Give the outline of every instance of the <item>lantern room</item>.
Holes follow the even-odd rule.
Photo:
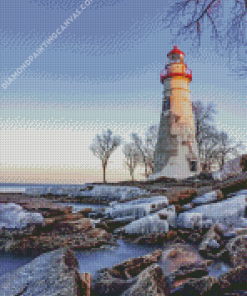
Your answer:
[[[175,45],[172,51],[171,51],[167,54],[168,60],[168,65],[174,63],[184,63],[184,58],[185,54],[180,50],[178,49],[176,45]]]
[[[164,79],[172,77],[180,76],[187,78],[191,81],[192,79],[192,72],[191,70],[187,68],[187,64],[184,63],[184,59],[185,55],[180,49],[178,49],[176,45],[175,45],[173,49],[167,54],[168,62],[164,70],[162,71],[160,75],[160,79],[163,84],[164,80]]]

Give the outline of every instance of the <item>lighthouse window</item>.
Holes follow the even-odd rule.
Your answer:
[[[197,163],[196,161],[190,161],[190,171],[195,172],[196,171],[196,167]]]
[[[163,103],[163,111],[166,111],[170,109],[170,98],[168,97],[167,99],[166,97]]]

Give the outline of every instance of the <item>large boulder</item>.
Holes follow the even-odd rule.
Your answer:
[[[218,296],[223,295],[221,291],[220,285],[218,280],[216,277],[212,276],[203,276],[205,277],[197,278],[189,279],[189,280],[180,286],[171,293],[171,295],[176,296],[189,296],[187,295],[194,296]]]
[[[198,266],[198,269],[200,265],[196,265],[198,264],[202,261],[199,253],[196,249],[191,247],[191,246],[184,244],[177,243],[169,247],[169,249],[163,251],[163,254],[161,262],[165,272],[165,275],[168,276],[177,272],[180,268],[181,267],[184,271],[182,272],[185,272],[186,268],[186,266],[192,270],[193,265],[196,269],[196,266]]]
[[[158,262],[162,255],[162,251],[160,249],[155,251],[151,254],[148,254],[148,255],[136,258],[131,258],[126,260],[119,264],[112,267],[112,269],[117,276],[121,278],[131,278],[136,276],[137,275],[146,268],[152,264]]]
[[[14,239],[13,238],[6,241],[0,248],[6,252],[11,252],[17,254],[30,254],[39,255],[45,252],[50,251],[62,247],[69,247],[75,250],[77,249],[80,250],[90,249],[99,247],[104,244],[109,244],[112,240],[112,235],[106,232],[104,229],[93,228],[86,232],[69,233],[65,234],[48,232],[38,236],[34,235],[21,237]]]
[[[127,290],[123,293],[122,292],[121,296],[135,296],[139,295],[152,296],[164,296],[169,295],[169,290],[167,282],[165,278],[161,267],[157,264],[153,264],[140,273],[135,284],[134,284]]]
[[[236,237],[229,240],[229,241],[226,245],[227,258],[229,259],[229,263],[233,266],[235,267],[244,263],[247,264],[247,235],[240,235]]]
[[[171,290],[173,290],[179,286],[185,281],[189,278],[200,278],[200,277],[208,275],[208,271],[207,266],[208,268],[209,263],[208,261],[204,261],[202,262],[197,262],[187,263],[182,265],[176,270],[168,275],[167,278],[169,285]]]
[[[227,273],[223,274],[219,277],[219,281],[221,286],[221,289],[225,292],[231,292],[234,290],[246,290],[247,284],[247,265],[245,264],[243,264],[229,270],[228,271]]]
[[[200,245],[199,246],[199,250],[202,255],[208,258],[218,258],[222,255],[224,251],[224,247],[223,232],[221,228],[216,224],[215,223],[205,235]]]
[[[15,272],[6,274],[0,278],[0,295],[9,296],[17,295],[28,296],[79,296],[86,295],[86,291],[84,289],[85,284],[84,284],[78,271],[78,263],[74,253],[70,250],[66,248],[62,248],[51,252],[43,254],[35,259],[30,263],[16,270]]]
[[[125,279],[117,277],[115,273],[109,268],[104,268],[102,269],[97,271],[92,281],[92,291],[96,293],[96,295],[106,295],[111,296],[109,295],[115,296],[119,295],[124,291],[130,287],[136,280],[135,278],[127,279]]]
[[[85,232],[92,228],[92,224],[90,219],[88,218],[82,218],[78,220],[70,220],[61,221],[57,222],[54,228],[54,230],[58,233],[64,234],[69,233],[81,231],[81,232]]]

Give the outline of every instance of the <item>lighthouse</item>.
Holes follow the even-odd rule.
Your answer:
[[[167,55],[168,60],[165,69],[161,72],[160,77],[161,82],[164,86],[161,116],[157,142],[155,150],[154,161],[154,169],[153,174],[148,177],[149,180],[156,179],[162,177],[180,179],[184,179],[200,173],[200,165],[197,145],[195,133],[194,117],[192,111],[192,105],[190,99],[190,95],[189,84],[192,80],[192,72],[184,62],[185,54],[175,46]]]

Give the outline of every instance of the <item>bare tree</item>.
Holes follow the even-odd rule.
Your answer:
[[[224,132],[221,132],[219,135],[219,142],[217,154],[218,162],[220,170],[222,170],[226,161],[232,156],[234,156],[236,157],[241,154],[241,149],[243,148],[243,144],[244,143],[240,142],[236,144],[235,145],[231,139],[230,140],[228,134]]]
[[[103,182],[106,183],[106,169],[108,162],[109,159],[111,155],[118,147],[121,143],[121,137],[117,136],[113,136],[113,132],[109,129],[101,135],[97,135],[93,141],[93,143],[90,147],[90,149],[94,155],[100,159],[102,164],[103,172]]]
[[[194,115],[196,136],[198,147],[200,160],[203,171],[211,172],[213,165],[218,165],[221,169],[225,162],[229,157],[236,156],[240,152],[240,148],[242,148],[242,142],[236,143],[223,131],[218,131],[214,124],[214,117],[213,117],[216,112],[214,105],[210,104],[206,105],[199,101],[192,103],[193,111]]]
[[[242,69],[238,69],[238,74],[242,75],[247,74],[247,38],[246,32],[247,10],[247,0],[180,0],[176,1],[173,1],[164,19],[165,24],[174,32],[175,29],[175,36],[185,38],[183,39],[191,38],[193,44],[193,48],[200,46],[202,34],[211,29],[211,38],[219,45],[227,49],[229,53],[233,53],[234,50],[237,54],[238,60],[241,61]],[[223,23],[225,19],[227,23]],[[224,13],[226,14],[224,19]]]
[[[136,148],[139,153],[141,163],[143,163],[145,168],[145,177],[147,178],[149,174],[153,173],[154,159],[155,145],[156,145],[158,133],[158,127],[157,125],[153,125],[148,128],[148,129],[146,133],[145,139],[144,141],[135,133],[132,134],[132,138]]]
[[[147,163],[149,170],[148,176],[151,173],[153,173],[154,165],[154,157],[155,149],[157,141],[158,135],[158,125],[151,125],[148,129],[146,134],[145,143],[147,154]]]
[[[140,154],[136,147],[134,143],[132,143],[134,142],[126,144],[123,148],[123,152],[125,157],[125,161],[124,162],[128,168],[130,173],[130,175],[132,179],[133,182],[134,180],[134,173],[135,169],[140,162]]]
[[[146,179],[148,175],[148,171],[147,150],[144,144],[142,139],[135,133],[133,133],[132,136],[133,141],[136,149],[137,149],[140,159],[141,163],[143,163],[145,168],[145,177]]]

